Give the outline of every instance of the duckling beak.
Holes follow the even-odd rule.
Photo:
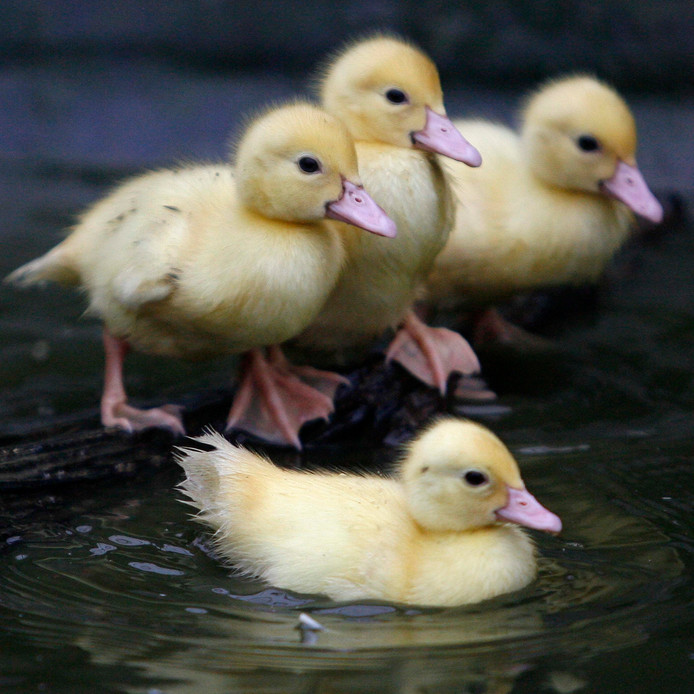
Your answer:
[[[428,107],[425,107],[426,121],[423,129],[412,133],[411,137],[415,147],[428,151],[444,155],[473,167],[481,166],[482,158],[478,150],[467,141],[454,125],[448,117],[438,114]]]
[[[655,223],[661,222],[663,217],[663,208],[648,187],[641,173],[638,168],[619,160],[612,178],[601,182],[601,189],[608,194],[624,203],[634,212]]]
[[[362,187],[354,184],[347,180],[343,180],[343,194],[339,200],[326,204],[326,217],[351,224],[376,234],[390,238],[396,237],[397,228],[395,223],[375,201],[366,193]]]
[[[507,486],[508,498],[507,505],[496,511],[496,515],[500,520],[511,521],[530,528],[546,531],[552,533],[559,533],[562,528],[562,523],[559,517],[545,508],[525,489],[518,489]]]

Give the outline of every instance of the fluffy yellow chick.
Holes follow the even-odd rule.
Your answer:
[[[471,373],[480,370],[477,358],[461,336],[449,330],[427,328],[411,310],[415,296],[446,240],[452,224],[453,205],[450,191],[435,152],[477,167],[481,162],[478,152],[460,134],[446,116],[438,73],[435,64],[417,48],[396,38],[378,36],[350,45],[329,64],[321,80],[322,106],[343,120],[356,141],[360,175],[376,201],[395,221],[399,231],[397,240],[366,239],[352,230],[347,231],[347,265],[334,291],[314,323],[299,337],[299,344],[326,350],[338,350],[366,344],[390,328],[401,327],[387,353],[388,359],[395,359],[422,380],[445,392],[447,378],[452,371]]]
[[[485,427],[465,420],[443,419],[433,424],[409,445],[394,477],[327,472],[311,472],[282,469],[250,451],[232,445],[216,432],[195,439],[206,450],[180,449],[177,458],[187,475],[180,487],[199,511],[195,518],[212,526],[217,549],[239,570],[279,587],[305,593],[323,593],[336,600],[374,599],[425,605],[453,606],[482,600],[526,586],[536,575],[535,545],[516,523],[551,532],[561,531],[560,519],[540,505],[526,490],[515,461],[503,443]]]
[[[595,281],[628,235],[633,211],[656,223],[662,219],[662,208],[648,188],[635,162],[636,130],[633,116],[624,101],[609,87],[590,76],[573,76],[548,82],[529,98],[522,114],[522,126],[519,133],[496,123],[470,120],[455,121],[476,142],[484,159],[484,166],[472,176],[464,166],[446,160],[443,164],[457,198],[455,227],[437,260],[428,282],[429,298],[439,302],[480,304],[539,287]]]
[[[268,361],[260,348],[275,345],[297,334],[313,320],[337,281],[345,256],[341,228],[327,224],[325,217],[341,220],[387,236],[395,235],[395,225],[361,188],[354,143],[342,123],[322,110],[305,102],[272,109],[252,122],[239,142],[235,165],[197,166],[157,171],[126,182],[86,212],[69,237],[45,255],[17,269],[6,279],[22,286],[48,280],[82,287],[89,299],[88,312],[104,321],[105,382],[101,405],[102,424],[131,431],[157,425],[183,434],[180,414],[172,405],[143,411],[128,405],[123,382],[123,359],[129,347],[157,355],[196,359],[220,354],[248,352],[246,370],[227,424],[256,432],[274,441],[300,446],[297,432],[304,420],[328,415],[332,408],[331,399],[301,382],[275,347]]]

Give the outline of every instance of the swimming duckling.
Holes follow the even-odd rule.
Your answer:
[[[212,526],[217,549],[239,570],[281,588],[307,593],[321,593],[339,601],[373,599],[424,605],[452,606],[479,601],[522,588],[536,576],[536,552],[532,541],[516,524],[555,533],[561,531],[561,521],[527,492],[514,459],[502,442],[486,428],[466,420],[447,418],[434,423],[408,446],[394,478],[333,472],[312,472],[281,469],[267,459],[230,443],[213,431],[195,439],[206,451],[182,447],[176,457],[187,475],[180,488],[199,511],[195,518]]]
[[[275,347],[267,360],[261,348],[278,344],[297,334],[312,321],[337,281],[345,256],[341,225],[330,226],[324,218],[338,219],[388,237],[396,233],[395,225],[362,189],[353,141],[342,123],[321,109],[303,102],[272,109],[252,122],[239,142],[235,165],[195,166],[152,172],[126,182],[85,213],[69,237],[45,255],[15,270],[6,280],[24,286],[48,280],[81,287],[89,297],[88,312],[104,321],[105,382],[101,405],[102,424],[131,431],[156,426],[184,433],[180,413],[171,405],[144,411],[128,405],[123,382],[123,360],[130,347],[152,354],[193,359],[232,353],[247,353],[247,365],[227,424],[255,431],[272,441],[300,446],[297,432],[304,420],[327,416],[332,410],[332,399],[302,383]]]
[[[628,236],[633,212],[657,223],[662,219],[663,209],[648,188],[635,162],[636,130],[633,116],[622,98],[611,88],[590,76],[573,76],[550,81],[529,98],[523,112],[519,134],[500,124],[471,120],[455,121],[479,146],[485,165],[471,176],[466,167],[448,160],[442,162],[457,197],[455,226],[443,251],[437,257],[427,284],[429,300],[440,303],[482,305],[525,291],[556,285],[595,282]]]
[[[365,345],[391,328],[401,327],[387,353],[388,360],[395,359],[423,381],[445,392],[447,378],[453,370],[467,374],[479,371],[479,362],[466,341],[452,330],[428,328],[411,309],[416,294],[446,240],[452,224],[453,204],[450,191],[435,152],[476,167],[481,163],[479,153],[460,134],[446,116],[438,72],[434,63],[417,48],[396,38],[378,36],[350,45],[330,63],[321,80],[321,102],[326,109],[343,120],[355,139],[361,176],[369,191],[398,226],[398,239],[385,242],[363,238],[353,230],[347,232],[347,265],[334,291],[314,322],[298,339],[300,345],[326,350],[338,350]]]

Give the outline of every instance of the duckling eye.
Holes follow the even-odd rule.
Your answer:
[[[317,159],[309,156],[302,156],[298,161],[298,165],[301,171],[305,173],[310,174],[320,172],[321,168],[320,163]]]
[[[600,149],[600,144],[598,140],[594,136],[588,135],[582,135],[578,137],[577,142],[578,147],[583,151],[588,152],[592,152]]]
[[[482,472],[478,470],[468,470],[463,476],[463,478],[468,485],[475,487],[479,487],[489,482],[487,475]]]
[[[388,101],[394,104],[402,104],[408,102],[408,98],[405,92],[399,89],[391,88],[386,92],[385,96]]]

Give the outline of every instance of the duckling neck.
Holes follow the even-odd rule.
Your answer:
[[[538,228],[546,230],[543,236],[544,243],[538,243],[533,247],[537,254],[536,269],[536,284],[595,281],[603,271],[605,264],[625,241],[628,236],[633,217],[625,206],[601,193],[561,187],[536,176],[534,176],[537,203],[533,206]],[[550,273],[543,283],[542,271],[546,267]],[[564,272],[556,276],[560,267]]]
[[[365,186],[374,198],[396,222],[399,234],[389,245],[391,252],[401,249],[404,243],[418,243],[420,252],[424,249],[432,249],[421,262],[429,262],[429,254],[435,256],[441,249],[450,232],[453,215],[453,195],[447,179],[436,155],[428,152],[412,148],[397,147],[389,144],[360,141],[356,147],[360,165],[360,171]]]
[[[365,187],[376,201],[396,223],[399,232],[395,239],[385,239],[369,234],[355,234],[353,230],[345,236],[347,256],[347,271],[343,274],[334,299],[338,303],[340,293],[344,293],[348,303],[353,303],[355,294],[370,308],[365,312],[380,317],[376,332],[400,321],[404,312],[411,304],[418,286],[427,276],[437,255],[443,248],[450,232],[453,215],[452,193],[436,156],[427,152],[380,143],[360,141],[357,145],[361,176]],[[384,302],[387,307],[387,317],[384,313]]]

